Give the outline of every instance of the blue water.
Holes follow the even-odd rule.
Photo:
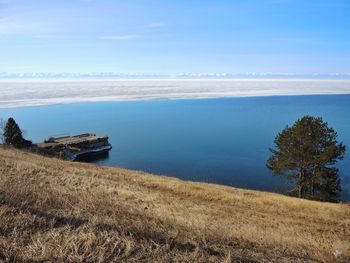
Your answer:
[[[325,95],[321,96],[295,96],[215,99],[150,101],[101,103],[89,103],[18,108],[12,109],[0,109],[0,117],[6,118],[12,115],[26,133],[26,137],[36,142],[41,141],[49,136],[68,135],[90,132],[109,136],[113,148],[109,155],[93,161],[103,165],[117,166],[177,177],[188,180],[211,182],[246,188],[281,192],[288,188],[288,184],[283,180],[270,174],[265,165],[269,153],[268,148],[273,146],[273,139],[287,124],[291,125],[299,118],[307,114],[323,117],[338,133],[339,140],[350,146],[350,95]],[[350,154],[338,164],[341,174],[344,199],[350,200]]]

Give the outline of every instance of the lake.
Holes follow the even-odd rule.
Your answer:
[[[306,96],[282,96],[214,99],[157,100],[139,101],[82,103],[0,109],[0,117],[5,118],[12,116],[24,130],[27,138],[39,142],[50,136],[71,135],[90,132],[109,136],[113,149],[109,154],[90,161],[103,165],[114,166],[146,171],[157,174],[177,177],[182,179],[223,184],[244,188],[281,192],[289,188],[284,180],[271,174],[265,166],[275,135],[287,125],[291,125],[299,118],[307,114],[322,117],[338,132],[339,140],[350,146],[350,95],[308,95]],[[350,154],[339,163],[344,199],[350,200]]]

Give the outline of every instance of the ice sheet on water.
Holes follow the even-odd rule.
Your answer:
[[[316,80],[308,79],[304,80],[292,79],[231,79],[209,80],[200,79],[194,80],[167,80],[163,79],[153,80],[143,80],[139,79],[135,80],[53,80],[41,81],[35,80],[23,81],[0,81],[0,108],[66,103],[83,102],[112,101],[158,99],[213,98],[228,97],[264,96],[283,95],[329,94],[350,94],[350,80]]]

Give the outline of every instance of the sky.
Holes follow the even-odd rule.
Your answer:
[[[222,0],[87,0],[0,0],[0,72],[20,73],[41,72],[68,72],[72,73],[109,72],[136,74],[224,73],[236,74],[256,72],[261,73],[292,73],[297,74],[326,73],[350,73],[350,0]]]

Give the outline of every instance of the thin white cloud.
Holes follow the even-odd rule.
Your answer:
[[[18,19],[15,19],[11,17],[2,17],[4,18],[0,18],[0,34],[34,34],[39,33],[44,31],[45,27],[45,26],[41,24],[28,21],[22,21]]]
[[[0,34],[3,33],[16,33],[27,32],[31,30],[32,28],[32,26],[28,24],[20,23],[18,23],[14,21],[12,21],[7,18],[3,18],[1,19],[0,20]]]
[[[159,32],[163,31],[163,27],[164,28],[166,24],[163,22],[161,21],[157,21],[159,22],[154,22],[143,25],[141,28],[144,33],[150,33]]]
[[[13,2],[13,0],[0,0],[0,4],[7,4]]]
[[[134,34],[132,35],[119,35],[103,36],[99,37],[100,39],[109,40],[130,40],[134,39],[139,38],[139,35]]]
[[[36,35],[32,35],[32,38],[41,39],[61,39],[66,37],[63,36],[56,35],[46,34],[38,34]]]
[[[145,26],[148,28],[160,28],[165,26],[165,23],[163,22],[155,22],[151,23]]]

